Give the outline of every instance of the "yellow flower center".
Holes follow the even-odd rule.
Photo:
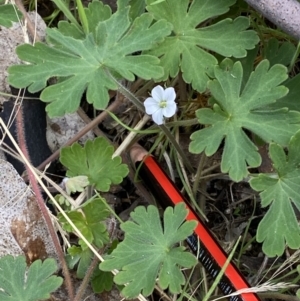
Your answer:
[[[160,109],[161,108],[165,108],[167,105],[167,101],[165,100],[161,100],[159,104]]]

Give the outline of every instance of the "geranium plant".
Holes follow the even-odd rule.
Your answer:
[[[142,113],[150,115],[154,123],[141,123],[145,131],[149,125],[156,128],[143,134],[152,135],[150,141],[161,150],[170,152],[179,169],[178,174],[183,181],[196,180],[192,190],[189,184],[183,185],[190,199],[196,199],[202,170],[189,162],[189,156],[180,143],[178,128],[190,135],[188,152],[202,155],[202,159],[216,154],[220,154],[220,173],[228,180],[234,182],[248,181],[255,191],[260,192],[260,205],[268,209],[259,224],[256,238],[267,256],[282,255],[286,246],[295,249],[300,248],[300,230],[295,211],[300,209],[300,196],[298,192],[300,111],[297,98],[299,94],[299,75],[292,77],[298,69],[294,68],[299,51],[292,42],[280,42],[278,31],[258,25],[249,17],[251,10],[235,0],[212,1],[192,0],[118,0],[116,12],[98,0],[94,0],[85,7],[77,0],[77,13],[73,15],[64,2],[54,1],[64,13],[67,20],[59,21],[56,27],[47,28],[45,41],[17,46],[16,52],[22,63],[9,68],[8,83],[15,88],[27,88],[30,93],[41,92],[40,100],[46,103],[46,111],[49,117],[60,116],[77,111],[83,98],[95,112],[106,110],[112,97],[118,92],[131,102],[128,110],[120,109],[118,113],[126,111],[130,117],[114,118],[128,130],[135,126]],[[98,285],[104,275],[98,270],[93,274],[96,264],[92,262],[93,246],[109,254],[100,266],[103,271],[121,270],[114,279],[118,285],[125,285],[122,291],[126,298],[134,298],[140,294],[151,295],[157,281],[162,289],[168,289],[173,294],[181,293],[187,279],[180,269],[193,267],[197,261],[178,244],[192,233],[194,223],[184,223],[185,211],[182,205],[167,209],[164,214],[164,225],[160,223],[159,211],[153,206],[136,208],[131,215],[132,220],[120,225],[125,232],[125,239],[114,249],[105,223],[109,215],[108,207],[99,195],[88,200],[77,208],[71,207],[59,219],[64,230],[72,233],[75,225],[87,239],[78,239],[77,243],[68,248],[69,266],[77,266],[77,274],[81,279],[87,272],[93,280],[93,286],[101,290],[112,285],[111,277],[106,285]],[[96,138],[81,145],[77,142],[60,150],[60,160],[69,179],[68,195],[84,190],[86,186],[96,194],[109,191],[112,185],[120,184],[130,170],[114,152],[114,146],[104,138]],[[39,264],[41,271],[48,268],[49,272],[44,278],[51,284],[47,291],[37,291],[32,300],[46,297],[59,283],[59,278],[49,277],[54,265],[44,261],[44,267],[39,263],[28,269],[28,276]],[[0,5],[0,26],[9,26],[17,19],[12,5]],[[268,146],[272,169],[267,173],[257,172],[265,158],[260,152],[260,145]],[[2,260],[13,263],[10,257]],[[190,174],[190,178],[186,174],[185,166]],[[265,38],[273,33],[274,38]],[[140,127],[134,133],[139,134]],[[22,278],[25,271],[22,267]]]

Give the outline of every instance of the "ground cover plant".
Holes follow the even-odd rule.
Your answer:
[[[86,131],[94,128],[105,116],[108,121],[100,126],[107,134],[88,141],[83,145],[73,141],[56,152],[65,171],[65,191],[49,196],[51,204],[58,208],[57,222],[63,235],[76,235],[64,254],[54,229],[50,231],[65,278],[70,300],[81,300],[89,280],[95,292],[109,291],[115,281],[124,297],[142,299],[152,294],[156,286],[165,291],[169,297],[207,299],[211,293],[204,287],[213,284],[198,270],[196,258],[181,244],[193,231],[195,223],[185,221],[187,212],[182,204],[168,209],[161,215],[155,206],[137,206],[123,222],[104,197],[112,188],[125,182],[129,174],[133,183],[132,169],[124,154],[129,150],[128,144],[138,141],[159,158],[170,156],[169,173],[176,164],[174,179],[199,213],[218,215],[227,226],[226,236],[235,234],[236,238],[226,240],[234,245],[238,236],[244,235],[238,244],[239,260],[251,244],[266,258],[288,256],[288,261],[281,266],[289,265],[289,271],[256,291],[278,290],[277,294],[268,297],[298,300],[292,285],[299,281],[299,267],[296,263],[300,242],[299,212],[300,208],[299,176],[300,157],[299,46],[294,39],[277,28],[242,1],[162,0],[118,0],[115,12],[109,5],[97,0],[84,4],[78,0],[69,6],[60,0],[54,0],[59,11],[46,30],[46,39],[17,46],[16,55],[23,62],[9,67],[7,81],[14,88],[25,88],[31,93],[40,93],[39,99],[46,104],[45,110],[49,119],[76,112],[83,106],[93,119]],[[10,276],[11,288],[0,278],[0,293],[4,300],[16,300],[22,295],[25,301],[46,299],[61,283],[61,278],[53,275],[56,269],[54,262],[48,259],[43,262],[35,261],[28,269],[24,287],[25,259],[8,257],[0,258],[3,271]],[[27,162],[27,174],[49,228],[53,228],[37,183],[43,186],[37,173]],[[9,27],[22,16],[17,7],[10,4],[0,4],[0,26]],[[216,188],[211,194],[211,186],[219,184],[230,194],[228,211],[217,208]],[[27,143],[22,134],[22,124],[29,121],[23,118],[20,104],[17,130],[19,146],[27,157]],[[77,277],[84,280],[75,296],[69,274],[69,269],[75,270]],[[45,278],[47,289],[35,292],[36,280],[31,274]],[[246,188],[252,194],[244,199],[249,205],[238,205]],[[116,235],[116,219],[125,235],[123,240]],[[255,271],[247,270],[248,276],[258,282]],[[257,277],[269,277],[262,267]],[[14,277],[17,267],[23,275],[20,279]],[[239,194],[234,190],[239,184],[245,190]],[[83,197],[79,201],[72,198],[77,192]],[[239,218],[247,223],[236,225]],[[244,220],[242,211],[249,210]],[[4,266],[8,264],[13,267],[11,271]],[[14,290],[19,285],[25,290]],[[1,122],[2,132],[7,131]]]

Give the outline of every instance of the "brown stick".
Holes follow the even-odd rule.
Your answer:
[[[36,179],[29,167],[25,164],[26,169],[33,191],[36,196],[37,203],[46,223],[52,240],[56,249],[57,254],[60,261],[65,279],[65,284],[68,292],[69,298],[72,301],[74,298],[74,290],[71,279],[68,267],[66,263],[62,249],[56,233],[53,226],[51,219],[49,215],[48,210],[45,204],[40,190]],[[26,158],[30,163],[30,160],[27,148],[24,130],[23,110],[21,105],[18,105],[19,109],[17,110],[16,121],[16,127],[18,140],[20,148]]]
[[[15,0],[15,3],[18,8],[22,14],[27,23],[27,29],[30,34],[33,42],[35,38],[36,41],[41,41],[41,39],[36,32],[35,28],[35,24],[31,22],[30,18],[29,18],[26,10],[23,4],[22,0]]]
[[[94,128],[106,118],[108,113],[105,110],[92,121],[88,124],[72,138],[68,141],[67,142],[63,147],[72,145],[74,142],[78,141],[81,137]],[[60,149],[56,151],[49,157],[36,168],[40,170],[41,170],[45,168],[45,166],[58,158],[60,154]],[[109,111],[113,111],[120,105],[120,101],[116,99],[107,109]]]

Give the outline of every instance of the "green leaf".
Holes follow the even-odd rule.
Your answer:
[[[116,156],[112,160],[112,156],[114,152],[114,148],[102,136],[92,141],[88,140],[82,148],[78,143],[74,143],[72,146],[63,148],[61,152],[60,160],[62,164],[68,168],[67,175],[69,177],[73,177],[81,175],[87,176],[90,184],[95,186],[97,190],[105,192],[109,190],[111,184],[119,184],[128,173],[128,168],[125,164],[121,164],[122,161],[120,156]]]
[[[298,74],[292,78],[289,78],[284,84],[289,90],[289,92],[285,97],[281,98],[274,103],[271,107],[275,109],[286,107],[290,110],[300,111],[300,104],[299,100],[300,90],[300,74]]]
[[[80,255],[78,254],[73,255],[67,254],[65,257],[67,264],[70,269],[74,269],[75,266],[78,262],[80,258]],[[76,248],[77,248],[81,251],[83,250],[79,247],[75,246],[71,246],[68,250],[69,253],[69,249]],[[78,253],[80,252],[75,252]]]
[[[70,35],[66,36],[66,30],[62,32],[57,29],[47,29],[47,36],[52,46],[41,43],[37,43],[33,46],[27,44],[19,46],[16,51],[20,59],[31,64],[13,66],[9,68],[9,83],[16,88],[27,87],[30,92],[35,92],[44,89],[40,96],[42,101],[49,102],[46,109],[50,117],[57,116],[76,111],[79,106],[82,95],[86,91],[87,101],[97,109],[105,109],[109,100],[108,89],[118,89],[116,82],[108,75],[108,71],[121,76],[131,81],[137,76],[147,80],[161,77],[163,73],[162,67],[158,66],[159,62],[158,58],[150,55],[133,55],[134,53],[150,49],[155,45],[163,40],[171,31],[171,26],[165,19],[154,23],[150,14],[146,13],[135,19],[131,25],[129,18],[129,7],[117,11],[108,19],[99,22],[94,30],[96,16],[92,15],[90,10],[85,12],[91,20],[88,27],[94,32],[81,39],[82,34],[73,26]],[[46,88],[47,80],[53,77],[59,77],[59,82]],[[104,8],[100,14],[104,19],[103,14],[107,17],[107,12]],[[65,23],[62,27],[68,28]]]
[[[157,276],[159,285],[163,289],[169,288],[172,293],[179,293],[182,285],[186,282],[179,267],[191,268],[198,260],[190,253],[184,251],[184,246],[175,247],[174,245],[191,235],[196,223],[193,221],[184,222],[187,212],[184,204],[179,204],[174,208],[168,207],[164,214],[164,226],[161,225],[158,209],[154,206],[142,207],[137,207],[131,215],[132,221],[126,222],[120,226],[125,232],[125,238],[110,255],[107,256],[105,261],[100,264],[100,269],[104,271],[110,271],[117,268],[120,272],[113,278],[117,284],[127,284],[122,291],[123,295],[127,298],[134,298],[140,293],[146,296],[150,295],[153,290]]]
[[[62,195],[60,194],[58,194],[54,196],[54,198],[59,205],[65,210],[69,210],[71,209],[71,205],[67,199],[68,198],[66,198]],[[49,200],[49,203],[55,206],[53,201],[51,200]]]
[[[52,275],[57,269],[57,265],[55,260],[49,258],[44,261],[38,260],[34,261],[28,269],[24,255],[13,258],[15,257],[8,255],[0,258],[0,301],[31,301],[44,300],[50,298],[50,293],[54,292],[57,288],[61,286],[63,278]]]
[[[66,192],[70,195],[71,193],[80,192],[84,191],[84,188],[90,184],[88,180],[87,176],[75,176],[77,177],[68,178],[64,179],[64,183],[66,188]]]
[[[92,288],[95,293],[102,293],[103,291],[107,291],[107,292],[111,291],[111,290],[113,286],[113,274],[110,272],[105,272],[98,269],[97,269],[93,275],[91,281]]]
[[[278,40],[275,38],[271,38],[268,42],[264,51],[264,58],[269,60],[271,66],[277,64],[282,64],[286,66],[288,66],[291,62],[294,55],[296,51],[296,49],[295,45],[291,43],[286,41],[284,42],[280,45]]]
[[[239,59],[243,67],[243,78],[241,88],[242,91],[248,81],[250,76],[253,71],[255,63],[256,57],[257,59],[258,51],[259,47],[255,47],[254,49],[248,51],[247,56],[244,58]],[[238,61],[237,59],[233,61]]]
[[[89,242],[94,244],[99,248],[109,241],[108,233],[106,227],[104,223],[105,219],[109,216],[109,212],[107,208],[103,202],[99,199],[95,199],[86,203],[82,206],[80,211],[72,211],[66,213],[75,225]],[[59,214],[59,219],[63,226],[66,231],[72,232],[73,230],[66,220],[62,214]],[[80,238],[79,243],[84,251],[88,247]]]
[[[161,61],[161,65],[164,69],[164,75],[159,79],[166,80],[169,76],[175,77],[181,69],[185,82],[192,84],[193,88],[201,92],[205,91],[207,82],[213,75],[213,68],[217,63],[217,59],[208,51],[213,51],[224,56],[245,57],[248,49],[253,49],[259,40],[255,32],[251,30],[246,30],[249,26],[249,19],[241,17],[234,20],[226,19],[207,27],[199,28],[199,24],[216,16],[226,13],[231,5],[235,3],[235,0],[212,1],[190,0],[170,0],[157,3],[156,0],[147,0],[147,10],[153,15],[156,20],[163,20],[165,19],[173,25],[173,31],[172,35],[166,38],[165,41],[147,53],[159,57]]]
[[[286,155],[285,151],[279,144],[271,143],[269,150],[269,155],[273,162],[273,166],[275,170],[275,175],[260,174],[259,176],[250,180],[251,187],[260,193],[262,207],[270,206],[268,211],[258,226],[257,235],[257,242],[263,242],[263,250],[266,255],[270,257],[282,255],[286,245],[293,249],[298,249],[300,246],[300,228],[292,205],[292,201],[298,210],[300,210],[300,193],[299,189],[300,167],[300,130],[290,139],[288,155]]]
[[[130,3],[130,18],[133,19],[137,18],[139,16],[143,13],[145,12],[145,8],[146,4],[145,5],[145,0],[131,0]]]
[[[258,167],[261,163],[261,159],[256,146],[245,132],[245,130],[251,131],[262,139],[267,142],[275,142],[281,145],[288,145],[290,139],[300,127],[300,113],[283,109],[274,110],[268,107],[278,99],[286,95],[288,91],[286,87],[279,85],[287,78],[286,69],[283,65],[274,65],[269,70],[269,65],[268,61],[262,61],[251,75],[244,89],[241,89],[243,74],[243,69],[240,62],[233,63],[230,59],[225,59],[221,64],[215,68],[215,75],[216,79],[209,82],[208,86],[214,98],[214,104],[212,109],[207,108],[203,109],[199,109],[196,113],[199,123],[207,125],[207,127],[198,131],[194,132],[191,136],[192,141],[189,147],[191,153],[199,153],[203,151],[209,156],[215,153],[224,139],[224,147],[221,164],[221,169],[224,173],[229,172],[229,176],[235,181],[239,181],[248,175],[247,165],[251,167]]]
[[[70,268],[74,268],[74,264],[78,264],[77,269],[76,275],[79,279],[83,279],[91,263],[93,256],[93,255],[92,251],[88,248],[84,250],[81,247],[73,246],[67,249],[69,254],[67,258]]]
[[[106,272],[99,270],[101,269],[96,269],[93,274],[92,276],[91,283],[93,290],[96,293],[100,293],[104,291],[111,291],[114,282],[113,281],[113,274],[110,272]],[[117,246],[119,242],[120,241],[115,240],[111,242],[111,243],[108,250],[108,254],[112,254],[111,253]]]
[[[12,26],[12,22],[18,22],[22,15],[21,14],[17,9],[16,7],[10,4],[6,4],[4,5],[0,5],[0,26],[8,27]]]
[[[95,0],[91,3],[89,3],[88,7],[84,9],[87,18],[89,30],[94,33],[94,37],[96,38],[96,34],[97,27],[99,23],[108,20],[111,16],[111,10],[110,6],[106,5],[104,5],[102,1],[95,1]]]

